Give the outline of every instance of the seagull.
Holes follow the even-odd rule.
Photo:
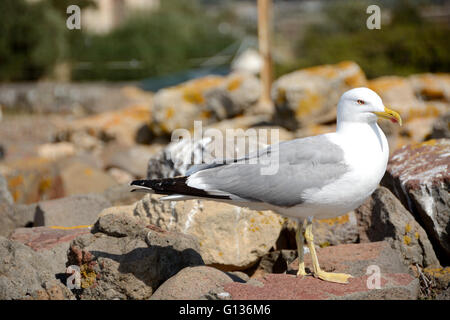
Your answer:
[[[173,178],[131,181],[130,185],[137,191],[168,195],[160,199],[174,201],[198,198],[224,202],[256,210],[270,210],[297,221],[296,240],[298,252],[298,277],[311,275],[305,271],[304,256],[305,239],[312,258],[312,275],[322,280],[338,283],[348,283],[349,274],[326,272],[320,268],[314,244],[312,225],[313,219],[333,218],[345,214],[361,205],[376,189],[385,172],[389,155],[388,143],[385,135],[377,123],[377,118],[384,118],[401,125],[402,121],[398,113],[385,107],[380,97],[373,90],[362,87],[349,90],[342,95],[337,105],[337,124],[335,132],[292,140],[270,145],[258,152],[240,158],[192,166],[183,176]],[[278,153],[278,166],[275,174],[262,174],[263,159],[273,153]]]

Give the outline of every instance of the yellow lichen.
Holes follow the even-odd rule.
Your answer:
[[[420,236],[418,232],[415,232],[415,237],[417,240],[421,237]]]
[[[404,243],[407,245],[409,245],[411,242],[411,238],[408,236],[406,234],[403,238]]]
[[[408,222],[405,226],[405,233],[409,233],[411,230],[411,226]]]
[[[341,225],[346,223],[349,222],[349,214],[348,214],[334,218],[326,219],[321,219],[317,221],[320,223],[324,223],[330,225],[330,226],[338,224]]]
[[[299,100],[298,105],[296,111],[296,116],[299,118],[309,115],[315,110],[319,109],[321,107],[322,103],[322,98],[316,93],[312,92],[308,90],[305,94],[305,97]]]
[[[229,91],[233,91],[238,89],[240,87],[242,83],[242,79],[239,77],[235,77],[229,82],[227,88]]]

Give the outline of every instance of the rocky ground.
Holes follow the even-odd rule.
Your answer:
[[[0,126],[0,299],[446,299],[450,298],[450,211],[449,207],[450,161],[450,74],[421,74],[405,78],[389,77],[367,80],[362,70],[354,62],[343,62],[336,65],[319,66],[286,74],[274,82],[272,96],[276,107],[270,112],[258,105],[259,80],[251,75],[235,73],[225,77],[208,77],[195,80],[151,94],[129,86],[90,90],[87,86],[41,85],[31,88],[0,86],[0,105],[4,109]],[[159,202],[159,196],[130,193],[127,183],[134,178],[170,177],[185,174],[190,166],[184,161],[213,150],[211,139],[170,143],[170,133],[178,127],[194,131],[194,120],[201,120],[204,128],[224,132],[228,129],[278,129],[279,139],[285,140],[333,131],[337,100],[344,91],[357,86],[367,86],[378,92],[386,104],[400,112],[404,121],[403,128],[381,121],[390,143],[391,155],[386,174],[377,190],[361,207],[338,218],[314,221],[314,231],[319,259],[324,270],[351,273],[353,277],[348,285],[327,283],[311,276],[296,278],[296,251],[293,222],[270,211],[261,212],[210,201]],[[237,149],[226,146],[224,155],[231,156]],[[306,268],[310,269],[310,256],[306,253]],[[85,91],[85,99],[76,98]]]

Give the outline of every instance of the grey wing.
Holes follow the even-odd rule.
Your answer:
[[[332,142],[324,135],[283,142],[274,146],[270,146],[261,152],[245,158],[239,159],[232,163],[207,167],[192,174],[187,181],[188,185],[192,187],[202,189],[211,194],[228,195],[232,198],[255,202],[265,202],[277,206],[290,207],[305,202],[305,190],[318,189],[340,177],[347,171],[343,151],[339,146]],[[275,175],[263,174],[265,167],[267,171],[268,165],[275,165]]]

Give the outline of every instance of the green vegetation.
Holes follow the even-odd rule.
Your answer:
[[[388,25],[382,21],[381,30],[367,30],[366,25],[366,20],[369,15],[364,12],[369,3],[358,1],[341,1],[337,2],[330,2],[325,8],[326,23],[310,26],[306,31],[304,37],[297,41],[296,54],[299,58],[294,64],[287,66],[277,66],[277,75],[299,68],[328,63],[334,63],[345,60],[352,60],[358,62],[369,78],[385,75],[407,75],[420,72],[450,72],[450,42],[448,38],[450,30],[448,25],[437,25],[423,20],[417,10],[417,6],[412,6],[406,1],[397,1],[391,12],[391,20]],[[387,10],[382,5],[380,10]]]
[[[51,73],[55,64],[63,58],[67,50],[65,21],[57,11],[55,10],[46,1],[30,4],[25,2],[25,0],[1,0],[0,5],[0,59],[1,63],[0,74],[0,81],[16,81],[37,79],[47,74]]]
[[[74,63],[73,77],[75,80],[94,79],[123,80],[162,75],[187,69],[193,65],[192,61],[197,58],[204,58],[212,56],[225,48],[234,41],[231,36],[220,33],[218,29],[218,21],[212,17],[206,16],[202,9],[195,1],[169,0],[163,0],[159,10],[153,12],[133,13],[124,24],[106,35],[97,35],[83,34],[72,47],[72,54],[71,58]],[[77,62],[84,62],[84,67]]]

